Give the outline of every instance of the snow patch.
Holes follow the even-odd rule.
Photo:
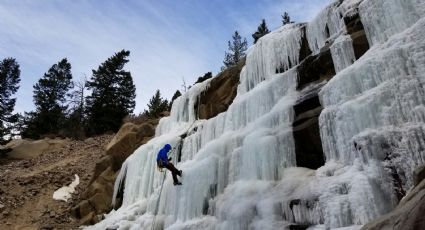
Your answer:
[[[80,182],[79,177],[76,173],[75,176],[75,178],[73,182],[69,185],[68,186],[64,186],[60,188],[53,193],[53,199],[56,200],[61,200],[66,202],[72,197],[72,193],[76,192],[75,191],[76,185],[77,187]]]

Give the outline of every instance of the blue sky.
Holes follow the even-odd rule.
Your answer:
[[[61,0],[0,0],[0,59],[13,56],[21,65],[21,87],[16,95],[18,99],[15,110],[19,112],[34,110],[32,99],[33,86],[42,75],[54,64],[65,57],[71,62],[73,75],[76,80],[82,79],[85,75],[89,78],[93,69],[116,52],[124,49],[131,50],[130,61],[125,68],[131,71],[137,90],[135,114],[143,110],[156,89],[160,89],[164,97],[170,98],[176,90],[182,88],[182,78],[190,85],[205,72],[212,71],[214,75],[220,70],[225,50],[233,32],[237,30],[252,44],[251,34],[255,31],[262,18],[266,19],[269,29],[277,29],[281,23],[281,13],[288,11],[292,19],[298,22],[310,21],[322,8],[331,2],[331,0],[204,0],[149,0],[143,1],[121,0],[75,0],[71,1]]]

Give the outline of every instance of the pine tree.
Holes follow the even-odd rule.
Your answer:
[[[34,100],[36,111],[29,116],[27,128],[32,132],[27,131],[23,133],[30,133],[30,136],[25,136],[32,138],[40,138],[40,136],[48,134],[54,135],[58,135],[60,131],[64,128],[66,113],[68,106],[66,105],[68,93],[73,86],[71,69],[71,64],[65,58],[51,67],[37,83],[33,86],[34,90],[33,100]]]
[[[182,95],[180,91],[178,90],[177,90],[172,97],[171,101],[169,105],[169,110],[171,110],[172,105],[175,99],[176,99]]]
[[[282,15],[282,24],[284,25],[292,23],[289,14],[287,12],[283,12],[285,13]]]
[[[204,81],[213,77],[212,72],[208,72],[206,73],[202,76],[198,77],[197,81],[193,84],[195,84],[200,83]]]
[[[130,51],[122,50],[109,58],[99,66],[97,70],[93,70],[92,76],[87,83],[87,88],[92,90],[92,94],[86,98],[86,111],[88,116],[87,123],[87,130],[89,135],[100,134],[110,131],[116,132],[120,128],[123,118],[133,112],[135,105],[135,86],[130,72],[123,69],[125,64],[129,62],[128,58],[130,54]]]
[[[242,39],[238,32],[236,30],[232,36],[232,41],[228,41],[228,48],[229,52],[225,52],[225,58],[223,62],[225,67],[228,67],[236,65],[242,58],[246,56],[245,52],[247,49],[247,42],[246,38]]]
[[[266,19],[262,19],[262,22],[258,27],[257,31],[253,34],[252,35],[253,39],[254,37],[254,45],[258,40],[258,39],[267,34],[270,32],[267,27],[265,20]]]
[[[157,90],[155,94],[150,100],[148,105],[148,110],[146,110],[144,111],[144,115],[151,118],[156,118],[160,117],[161,113],[165,111],[168,111],[169,105],[168,100],[162,98],[159,90]]]
[[[20,68],[18,64],[15,59],[11,58],[5,58],[0,63],[0,144],[4,144],[11,138],[12,132],[12,123],[17,122],[18,116],[15,114],[13,114],[14,107],[16,102],[16,98],[11,98],[17,91],[19,87],[20,77]]]

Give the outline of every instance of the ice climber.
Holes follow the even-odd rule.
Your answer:
[[[167,153],[171,150],[171,146],[170,144],[166,144],[158,153],[157,158],[157,164],[160,169],[165,168],[171,171],[174,183],[174,185],[181,185],[177,178],[177,175],[181,177],[182,175],[182,171],[175,168],[175,166],[170,162],[172,158],[168,158]]]

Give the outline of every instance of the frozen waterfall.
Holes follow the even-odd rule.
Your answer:
[[[309,229],[358,229],[369,221],[392,210],[397,203],[398,195],[407,192],[412,186],[412,170],[425,162],[425,3],[420,0],[346,0],[333,2],[308,24],[288,24],[261,38],[248,52],[245,66],[241,72],[237,95],[227,111],[207,120],[197,120],[196,104],[201,93],[210,86],[211,79],[195,85],[173,103],[170,116],[161,120],[157,128],[155,138],[138,148],[124,163],[116,182],[115,193],[122,181],[124,188],[123,204],[120,208],[107,214],[104,220],[86,229],[151,229],[156,214],[155,229],[287,229],[293,226]],[[297,68],[301,62],[300,52],[304,38],[314,56],[327,47],[331,52],[336,74],[330,81],[315,82],[321,87],[319,94],[322,111],[319,118],[320,132],[326,164],[316,170],[298,167],[292,127],[295,115],[293,107],[300,96]],[[156,170],[156,154],[166,142],[179,148],[181,162],[177,162],[177,155],[172,158],[184,173],[182,186],[174,187],[171,176],[167,175],[160,200],[158,201],[163,175]],[[357,61],[351,39],[343,18],[359,15],[371,48]],[[155,214],[157,201],[160,206]]]

